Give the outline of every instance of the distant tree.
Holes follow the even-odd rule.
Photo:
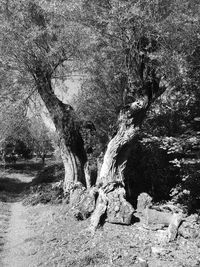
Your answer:
[[[45,162],[45,158],[47,153],[51,152],[53,150],[52,141],[49,131],[45,125],[41,117],[34,117],[28,118],[23,110],[13,108],[7,107],[6,109],[4,108],[1,109],[1,121],[2,119],[1,128],[1,154],[3,161],[7,157],[13,155],[18,156],[25,159],[29,159],[35,152],[41,158],[43,163]]]
[[[17,139],[19,140],[14,140],[13,147],[14,145],[14,153],[21,158],[27,160],[32,158],[33,152],[33,147],[30,146],[30,143],[29,145],[22,141],[23,140]]]
[[[35,117],[30,119],[30,124],[29,128],[32,140],[33,152],[37,154],[36,155],[42,159],[43,166],[45,164],[45,160],[48,153],[52,153],[54,150],[53,145],[53,141],[51,138],[51,134],[47,128],[41,117]]]
[[[0,110],[0,119],[1,123],[0,134],[0,152],[2,160],[4,160],[6,155],[6,151],[8,147],[8,144],[10,144],[10,149],[14,149],[13,144],[13,140],[18,137],[18,133],[22,126],[25,120],[26,111],[23,106],[21,108],[20,101],[12,101],[8,99],[1,105]],[[8,153],[10,153],[15,151],[11,151]]]

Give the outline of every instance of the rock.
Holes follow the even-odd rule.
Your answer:
[[[77,183],[77,185],[76,183],[70,191],[70,204],[71,206],[75,206],[80,202],[82,198],[84,193],[85,193],[86,189],[85,188],[81,183]]]
[[[190,238],[196,238],[200,236],[200,228],[198,215],[192,215],[188,217],[187,217],[180,226],[178,232],[179,235],[187,239]]]
[[[119,258],[123,258],[122,257],[121,251],[120,251],[116,249],[115,248],[112,252],[111,256],[111,260],[112,264],[114,260],[115,261],[119,259]]]
[[[151,250],[152,253],[155,254],[160,254],[158,255],[164,254],[166,250],[164,248],[158,247],[152,247]]]
[[[147,208],[145,207],[150,207],[152,204],[152,197],[151,197],[146,193],[142,193],[138,196],[137,203],[137,212],[142,212]]]
[[[169,226],[169,225],[171,221],[172,215],[171,213],[163,212],[152,209],[146,208],[143,214],[144,214],[145,222],[148,225],[155,225],[153,224],[160,225]]]
[[[169,241],[173,241],[176,237],[178,232],[178,228],[181,222],[183,217],[182,213],[179,214],[175,213],[173,214],[169,212],[164,212],[156,210],[146,207],[145,211],[143,211],[144,220],[145,224],[152,226],[153,224],[153,229],[156,230],[155,226],[159,225],[159,227],[160,229],[162,225],[164,226],[168,226],[167,230],[166,231],[167,240]],[[160,240],[161,242],[165,240],[166,240],[166,238],[164,234],[163,236],[164,240]]]
[[[166,230],[159,230],[156,232],[156,236],[158,243],[163,244],[167,242],[168,241],[167,232]]]
[[[174,213],[172,216],[170,223],[167,230],[168,237],[168,241],[172,241],[175,240],[176,237],[178,233],[178,229],[183,217],[182,218],[182,214],[178,214]]]
[[[79,201],[73,208],[73,215],[74,215],[76,219],[81,220],[87,219],[92,213],[95,209],[96,203],[96,196],[97,192],[95,188],[90,188],[82,194],[81,193]]]
[[[137,267],[148,267],[149,266],[146,260],[142,259],[143,258],[138,258],[138,262],[132,266]]]
[[[108,204],[107,207],[107,222],[112,223],[123,224],[127,225],[131,224],[132,219],[134,211],[134,209],[130,203],[126,201],[125,197],[125,189],[121,187],[117,188],[114,191],[107,193]]]

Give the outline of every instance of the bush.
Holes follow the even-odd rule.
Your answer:
[[[198,211],[200,208],[200,163],[199,155],[200,149],[200,137],[196,132],[194,137],[188,134],[181,135],[177,137],[169,137],[143,136],[136,144],[128,161],[125,175],[132,193],[129,197],[130,202],[135,203],[138,194],[145,191],[151,195],[155,201],[171,199],[174,203],[178,203],[184,206],[186,211],[190,213]]]
[[[140,193],[145,192],[152,196],[154,201],[168,200],[170,196],[171,189],[179,182],[180,182],[179,169],[173,166],[170,162],[172,158],[160,145],[157,137],[153,137],[149,138],[142,138],[136,142],[133,148],[129,160],[128,158],[127,167],[125,171],[125,179],[127,190],[128,195],[128,199],[135,207],[136,205],[137,197]]]

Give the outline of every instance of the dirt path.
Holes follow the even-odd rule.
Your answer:
[[[16,202],[11,205],[11,211],[10,209],[11,214],[9,227],[8,230],[6,237],[6,243],[4,247],[3,267],[4,266],[17,267],[21,267],[30,266],[28,262],[27,261],[28,258],[26,256],[28,252],[29,248],[29,246],[27,246],[26,239],[27,241],[29,237],[30,239],[30,234],[28,230],[27,229],[27,223],[25,215],[26,215],[26,209],[22,204],[21,202]]]
[[[0,266],[5,267],[9,266],[12,267],[22,267],[31,266],[28,260],[30,252],[30,243],[27,242],[27,240],[30,240],[31,235],[28,229],[28,225],[27,216],[28,208],[22,205],[22,201],[20,201],[20,195],[16,194],[14,198],[11,192],[11,200],[9,204],[7,203],[3,204],[7,206],[7,215],[2,209],[1,213],[1,217],[4,217],[4,222],[0,221],[1,224],[4,223],[4,231],[1,235],[3,240],[4,240],[0,256],[1,260]],[[23,188],[24,184],[31,182],[34,177],[33,176],[21,173],[12,173],[4,172],[6,173],[1,173],[1,177],[6,177],[8,182],[13,183],[12,188],[16,183],[16,190]]]

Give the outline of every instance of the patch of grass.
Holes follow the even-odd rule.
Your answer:
[[[45,204],[49,203],[54,204],[58,204],[62,202],[62,200],[64,197],[63,189],[59,187],[52,187],[52,185],[50,184],[44,183],[41,185],[37,185],[33,186],[29,189],[23,202],[24,205],[36,205],[40,203]]]
[[[47,166],[44,167],[40,162],[29,161],[27,162],[19,162],[15,164],[10,164],[4,168],[0,166],[1,173],[0,174],[0,200],[4,202],[12,202],[17,197],[21,197],[23,196],[25,204],[35,205],[39,203],[58,203],[62,201],[63,193],[62,184],[59,186],[55,186],[55,183],[64,180],[64,168],[62,163],[56,163],[52,160],[47,162]],[[20,181],[21,173],[24,180],[24,175],[28,177],[30,182],[30,176],[36,177],[30,183]],[[14,178],[17,177],[18,179]]]

